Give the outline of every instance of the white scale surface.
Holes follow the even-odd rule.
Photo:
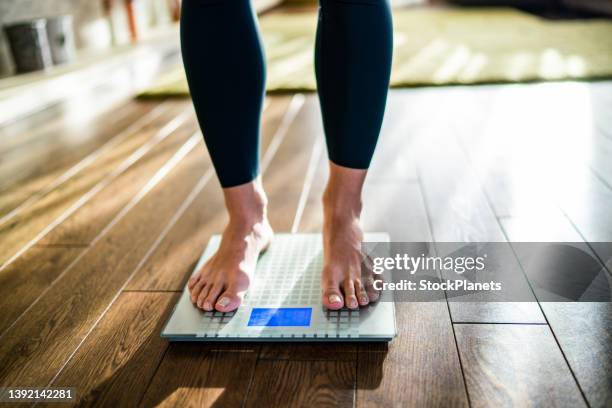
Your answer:
[[[379,302],[357,310],[342,309],[338,311],[330,311],[321,306],[320,276],[322,267],[322,238],[320,234],[277,234],[271,246],[259,259],[252,284],[242,304],[237,311],[231,313],[205,312],[196,308],[190,301],[188,291],[184,290],[170,318],[162,332],[162,336],[172,341],[390,341],[396,334],[393,302]],[[198,270],[216,250],[220,241],[220,235],[215,235],[211,239],[194,271]],[[365,242],[386,242],[390,239],[387,234],[366,234]]]

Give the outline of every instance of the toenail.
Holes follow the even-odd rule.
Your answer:
[[[337,295],[334,294],[329,296],[329,301],[332,305],[333,304],[341,303],[341,298]]]
[[[211,306],[209,302],[204,302],[202,307],[207,310],[210,310],[211,308]]]
[[[362,296],[360,299],[360,300],[362,303],[366,303],[368,302],[368,298],[366,296]]]
[[[355,299],[351,299],[349,302],[350,307],[353,308],[357,306],[357,301]]]
[[[229,305],[230,301],[230,299],[226,297],[222,297],[218,302],[217,304],[222,307],[225,307]]]

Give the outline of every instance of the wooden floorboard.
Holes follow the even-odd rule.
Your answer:
[[[380,346],[373,350],[366,346],[361,346],[359,355],[356,406],[361,407],[395,406],[468,407],[468,401],[446,302],[441,302],[416,302],[396,303],[396,326],[399,334],[389,345],[387,350]]]
[[[154,148],[111,184],[46,235],[40,242],[43,246],[33,246],[14,262],[7,267],[0,276],[7,294],[3,299],[6,307],[3,311],[1,327],[5,327],[17,318],[71,263],[78,256],[87,250],[87,246],[93,243],[116,216],[146,184],[154,173],[164,165],[184,144],[189,137],[193,135],[195,129],[193,125],[182,128]],[[74,247],[65,249],[65,255],[62,250],[66,245]],[[51,248],[47,251],[43,250],[44,245]]]
[[[314,406],[353,407],[355,380],[356,363],[351,361],[306,361],[284,360],[280,361],[260,360],[257,364],[253,383],[250,388],[246,405],[248,407],[278,407],[282,406],[291,407],[310,407]]]
[[[178,298],[179,293],[139,292],[128,292],[121,294],[113,306],[85,340],[52,384],[55,387],[73,387],[76,391],[79,405],[116,406],[137,406],[168,347],[167,341],[161,338],[159,334],[174,305]]]
[[[525,406],[565,406],[580,407],[586,405],[567,365],[548,327],[544,325],[520,325],[460,324],[455,326],[456,335],[472,407],[484,407],[497,406],[502,407]]]
[[[391,92],[388,98],[385,116],[378,141],[377,148],[367,175],[368,184],[383,182],[387,183],[393,181],[413,181],[417,179],[416,163],[412,146],[414,139],[413,129],[421,125],[422,117],[430,107],[427,102],[417,98],[408,98],[402,93]]]
[[[59,188],[50,192],[46,195],[0,227],[0,239],[5,242],[0,253],[0,263],[5,265],[24,249],[38,242],[52,224],[70,215],[83,204],[96,195],[98,191],[112,181],[132,164],[140,158],[141,154],[173,134],[156,128],[164,125],[174,118],[179,110],[173,109],[168,111],[168,115],[157,121],[147,130],[138,133],[99,158],[99,165],[70,179]]]
[[[542,302],[541,307],[553,334],[561,349],[563,354],[590,406],[594,407],[607,406],[612,403],[612,337],[612,306],[609,302],[605,303],[586,302],[582,303],[572,302]],[[525,225],[524,219],[509,217],[504,220],[504,228],[510,240],[515,242],[528,241],[561,242],[580,243],[582,238],[574,229],[574,235],[569,232],[573,227],[569,220],[564,217],[557,219],[557,227],[544,234],[538,230]]]
[[[7,189],[0,194],[0,212],[2,219],[3,218],[13,211],[13,210],[34,195],[37,192],[24,188],[15,187]]]
[[[211,234],[221,232],[226,220],[221,192],[201,140],[148,190],[142,190],[197,129],[193,115],[187,124],[157,144],[11,262],[0,267],[0,386],[76,386],[81,405],[273,406],[278,405],[391,406],[585,406],[599,407],[612,405],[611,345],[612,311],[609,303],[504,303],[406,302],[396,304],[398,336],[392,343],[277,344],[173,344],[159,338],[160,330]],[[596,244],[612,237],[610,146],[612,122],[606,108],[611,85],[571,83],[504,87],[461,87],[392,91],[379,145],[364,193],[364,230],[389,232],[393,241],[589,241],[604,262],[612,255],[609,245]],[[183,109],[191,110],[189,100],[162,103],[129,102],[122,114],[104,113],[87,115],[75,122],[67,115],[1,127],[0,162],[1,216],[26,202],[12,221],[0,226],[1,263],[51,223]],[[262,147],[265,164],[263,182],[269,194],[271,222],[277,232],[320,232],[322,223],[321,196],[329,173],[317,97],[309,94],[281,138],[275,135],[287,120],[288,108],[302,97],[270,96],[263,120]],[[97,151],[134,120],[158,107],[160,114],[49,191],[44,191],[72,166]],[[545,104],[566,93],[577,101],[559,101],[564,116],[554,123],[553,106]],[[588,96],[591,112],[582,109]],[[575,160],[562,164],[575,151]]]
[[[160,111],[152,112],[156,105],[145,103],[130,102],[119,110],[113,109],[106,113],[88,120],[80,117],[74,118],[75,114],[68,121],[64,116],[60,119],[46,123],[34,129],[4,138],[0,144],[0,173],[2,180],[0,184],[0,191],[4,192],[11,187],[17,187],[26,190],[38,190],[42,188],[69,168],[110,141],[115,135],[132,124],[136,118],[145,117],[153,119]]]
[[[542,303],[543,310],[550,324],[552,330],[587,400],[591,407],[607,407],[612,406],[612,303]]]
[[[37,302],[27,309],[25,315],[2,335],[0,343],[0,354],[4,362],[0,369],[0,382],[5,385],[34,385],[47,384],[56,374],[113,300],[147,253],[148,249],[169,219],[202,177],[203,153],[201,148],[190,151],[182,160],[177,160],[166,168],[167,174],[160,173],[157,184],[152,185],[150,190],[136,196],[128,211],[116,220],[113,228],[65,269],[55,283],[45,291]]]
[[[133,136],[136,132],[145,130],[148,125],[155,125],[154,120],[167,111],[169,103],[163,103],[143,112],[136,112],[134,115],[131,109],[125,110],[133,116],[122,117],[114,120],[110,118],[100,124],[90,121],[80,125],[87,130],[92,129],[104,135],[94,149],[85,156],[76,156],[65,166],[54,169],[50,166],[58,166],[53,153],[49,155],[54,159],[41,161],[28,157],[28,151],[19,154],[25,157],[25,162],[35,171],[40,173],[20,182],[14,187],[2,191],[0,226],[5,225],[22,213],[32,209],[35,204],[62,187],[76,177],[82,177],[84,173],[95,172],[96,165],[99,166],[105,154],[109,157],[108,152],[116,148],[120,148],[120,144]],[[80,141],[87,140],[87,134],[82,131],[67,135],[60,131],[68,140],[63,144],[67,145],[67,153],[74,154],[74,146],[69,145],[71,140]],[[13,180],[13,175],[5,177],[9,180]]]
[[[457,142],[454,134],[441,120],[423,128],[415,143],[417,151],[417,166],[424,197],[431,223],[432,234],[435,241],[462,242],[504,242],[506,239],[495,215],[491,209],[477,176]],[[534,301],[521,303],[519,307],[506,303],[501,303],[492,296],[486,294],[472,302],[464,301],[460,302],[450,301],[449,305],[453,322],[531,323],[546,323],[524,277],[520,272],[520,266],[516,260],[509,258],[504,270],[516,272],[505,276],[516,289]],[[445,102],[445,96],[441,94],[438,113],[442,119],[451,109]]]
[[[100,107],[93,105],[81,106],[81,110],[73,109],[66,105],[58,104],[44,109],[26,117],[0,127],[0,134],[3,138],[0,142],[0,156],[18,148],[25,148],[31,143],[53,142],[60,138],[62,133],[67,133],[73,131],[88,129],[91,134],[99,130],[100,126],[111,119],[121,121],[132,115],[136,116],[143,114],[157,105],[159,101],[142,103],[129,99],[115,104],[109,107],[104,106]],[[85,134],[83,139],[87,140],[89,135]]]
[[[0,296],[0,333],[4,332],[39,296],[58,276],[85,248],[81,247],[57,247],[55,248],[33,248],[0,273],[0,286],[2,290],[2,296]]]
[[[445,302],[406,302],[396,304],[396,318],[397,336],[388,346],[374,345],[361,345],[358,357],[358,373],[356,406],[464,406],[468,404],[448,308]],[[419,131],[424,124],[416,119],[406,127],[404,118],[425,115],[414,108],[431,109],[433,100],[418,94],[403,93],[395,96],[402,107],[397,113],[400,125],[393,134],[395,143],[381,146],[380,150],[393,149],[396,161],[399,157],[406,168],[411,169],[409,178],[399,181],[383,176],[367,184],[364,191],[364,207],[362,222],[365,231],[386,231],[394,242],[431,242],[432,234],[420,183],[412,178],[418,175],[415,149]]]
[[[257,359],[257,352],[244,346],[241,350],[235,348],[233,351],[217,350],[209,344],[202,343],[182,344],[171,344],[144,397],[141,406],[207,407],[211,406],[226,407],[238,407],[244,404],[254,372]],[[269,389],[265,393],[271,393]]]
[[[202,137],[198,130],[195,118],[192,118],[179,128],[169,137],[157,144],[139,160],[131,166],[69,217],[38,241],[37,245],[49,246],[58,245],[87,245],[92,243],[100,232],[121,210],[139,190],[143,188],[150,179],[150,175],[154,174],[177,151],[191,138],[195,138],[200,143]],[[198,148],[202,148],[202,144],[198,143]]]
[[[579,152],[602,136],[592,133],[590,120],[599,121],[606,117],[601,112],[602,105],[594,98],[592,108],[598,114],[590,118],[568,112],[564,115],[552,111],[552,106],[544,105],[538,123],[552,123],[559,131],[550,133],[560,146],[553,151],[549,144],[533,143],[543,136],[540,128],[536,134],[528,125],[518,131],[514,125],[516,112],[508,113],[501,109],[506,105],[496,108],[494,103],[491,114],[496,120],[484,131],[480,125],[480,118],[476,112],[483,110],[478,99],[470,96],[479,92],[464,92],[451,111],[457,116],[447,118],[455,124],[455,133],[464,145],[493,208],[509,240],[515,242],[581,242],[585,239],[609,241],[611,236],[609,210],[609,192],[588,166],[593,164],[581,157]],[[541,308],[567,362],[591,406],[605,406],[610,403],[612,382],[607,361],[610,361],[609,333],[612,327],[609,303],[560,303],[542,302]],[[572,143],[578,156],[569,160],[562,159],[570,153],[562,145]],[[597,152],[595,160],[606,153],[601,143],[595,143]],[[588,86],[596,93],[601,85],[593,84]],[[586,122],[577,132],[574,122]],[[558,102],[562,106],[568,103],[569,96]],[[605,251],[609,246],[593,246]],[[563,127],[569,128],[574,132],[564,132]],[[498,100],[502,101],[506,96],[500,95]],[[515,165],[519,158],[522,166]],[[550,121],[543,122],[550,115]],[[503,92],[502,88],[494,92]]]

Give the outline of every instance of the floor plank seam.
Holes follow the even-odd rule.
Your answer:
[[[125,289],[121,291],[124,293],[181,293],[184,291],[180,290],[173,290],[167,289],[169,290],[159,289]]]
[[[157,373],[161,366],[168,351],[170,347],[170,343],[166,343],[166,346],[155,368],[152,373],[151,377],[150,377],[146,387],[145,388],[136,405],[138,407],[142,407],[143,405],[142,404],[144,399],[148,393],[148,391],[152,384],[155,378]]]
[[[77,174],[96,160],[101,155],[131,135],[138,130],[145,127],[150,121],[155,119],[161,115],[162,111],[166,108],[166,104],[161,104],[155,108],[120,132],[105,143],[93,152],[88,155],[40,190],[34,192],[28,198],[7,214],[0,218],[0,226],[5,224],[9,220],[15,216],[27,206],[33,204],[40,198],[48,194]]]
[[[596,179],[602,183],[611,194],[612,192],[612,185],[610,185],[608,181],[596,170],[589,164],[588,163],[587,166]]]
[[[259,357],[257,361],[277,361],[282,362],[286,361],[287,362],[291,361],[296,362],[355,362],[358,360],[357,356],[353,359],[346,359],[324,358],[319,358],[315,357],[311,358],[307,357],[291,357],[285,358],[263,357]],[[375,353],[383,353],[381,352],[372,352]]]
[[[186,146],[191,150],[196,144],[195,142],[199,133],[197,132],[162,166],[133,198],[121,210],[104,228],[91,242],[92,246],[100,240],[133,208],[169,173],[188,152]],[[41,298],[75,266],[88,252],[89,248],[86,248],[50,283],[28,307],[17,317],[15,321],[0,334],[0,339],[4,337],[14,326],[18,322],[22,319]]]
[[[305,102],[305,98],[303,94],[299,93],[293,96],[280,124],[262,158],[260,167],[262,175],[269,165],[285,137],[295,118],[301,109]]]
[[[462,359],[457,339],[455,327],[452,321],[452,316],[449,303],[447,298],[447,303],[446,303],[449,315],[450,323],[452,329],[453,337],[455,343],[456,351],[458,358],[462,376],[464,385],[464,389],[467,399],[468,407],[471,407],[472,405],[466,378],[463,360]],[[445,296],[446,298],[446,291]]]
[[[495,217],[497,223],[512,252],[531,291],[549,330],[552,335],[570,373],[587,407],[590,407],[584,391],[576,376],[556,335],[540,302],[537,297],[534,289],[514,248],[511,244],[509,237],[499,220]],[[465,147],[456,135],[455,136],[460,149],[463,153],[467,160],[467,164],[474,170],[472,160]],[[495,214],[491,199],[488,193],[481,188],[486,203],[492,213]],[[571,223],[572,222],[560,206],[558,207],[568,219]],[[572,224],[579,234],[583,237],[581,233],[573,223]]]
[[[32,247],[33,248],[82,248],[86,248],[90,246],[90,245],[86,243],[78,244],[77,243],[71,244],[64,244],[58,243],[60,244],[37,244]]]
[[[86,340],[94,329],[107,313],[129,283],[132,277],[137,273],[148,258],[154,251],[165,236],[164,232],[169,231],[174,224],[180,217],[173,217],[168,224],[160,236],[141,260],[134,270],[126,280],[121,288],[117,292],[111,301],[92,325],[81,341],[67,359],[48,385],[51,386],[57,378],[58,378],[65,367],[80,348],[81,346]],[[192,196],[195,198],[196,194],[193,192],[200,192],[198,188],[202,183],[202,188],[212,176],[212,170],[209,170],[192,191],[188,198]],[[183,215],[180,211],[183,207],[187,209],[188,205],[183,205],[175,214]],[[206,182],[202,182],[203,179]]]
[[[247,404],[254,381],[255,376],[257,369],[258,364],[259,365],[260,361],[261,347],[259,347],[257,351],[257,356],[255,360],[255,364],[253,366],[251,374],[247,388],[240,408],[244,408]]]
[[[596,121],[595,122],[595,128],[598,132],[602,134],[605,139],[612,141],[612,133],[609,133],[600,122]]]
[[[612,271],[608,268],[607,264],[593,247],[591,243],[586,238],[582,232],[575,223],[563,209],[564,208],[558,207],[564,216],[572,226],[577,233],[578,233],[584,242],[589,248],[600,264],[610,277],[612,277]]]
[[[92,198],[109,185],[114,180],[130,168],[133,164],[137,162],[149,151],[163,140],[170,136],[190,117],[191,113],[184,109],[183,112],[169,122],[144,144],[124,160],[121,164],[116,167],[99,182],[85,193],[74,203],[41,231],[12,256],[0,266],[0,271],[4,270],[7,266],[11,264],[55,228],[67,219]]]
[[[306,204],[309,197],[311,188],[318,165],[322,151],[323,144],[320,138],[317,138],[312,150],[302,188],[290,232],[293,233],[297,233]]]
[[[468,407],[472,407],[472,404],[467,384],[465,372],[457,339],[455,328],[453,322],[451,310],[446,291],[444,292],[448,315],[449,323],[452,331],[456,354],[458,359],[464,388],[464,391]],[[417,164],[416,172],[419,183],[418,184],[426,215],[431,237],[433,242],[436,242],[435,235],[431,218],[431,211],[425,194],[425,190],[421,173],[420,168]],[[441,279],[441,272],[437,270],[438,277]]]
[[[548,323],[530,322],[482,322],[474,321],[476,322],[457,321],[453,321],[452,324],[455,325],[507,325],[540,326],[548,326]]]
[[[584,391],[570,363],[563,349],[553,328],[550,324],[548,317],[545,312],[539,300],[537,303],[540,310],[545,320],[549,330],[557,346],[580,393],[587,407],[591,407]],[[527,283],[535,297],[535,293],[531,284],[528,279]],[[522,272],[526,275],[522,263],[518,262]],[[502,232],[507,239],[509,238],[505,232],[502,227]],[[511,249],[517,258],[518,259],[513,247],[511,245]]]
[[[126,214],[139,202],[145,197],[148,192],[172,170],[197,144],[199,132],[197,132],[182,146],[177,151],[152,178],[134,198],[116,217],[103,231],[104,232],[109,230]],[[126,280],[123,285],[111,300],[107,306],[98,317],[73,351],[64,362],[54,377],[50,381],[47,386],[51,386],[59,377],[64,369],[81,347],[118,298],[131,279],[143,264],[153,251],[149,250],[141,260],[134,270]],[[201,180],[208,180],[205,175]],[[213,171],[209,170],[208,175]]]
[[[357,389],[359,381],[359,354],[360,346],[357,346],[357,351],[355,354],[355,372],[353,386],[353,408],[356,408],[358,405],[358,389]]]
[[[604,261],[594,249],[582,232],[559,203],[555,201],[556,206],[580,236],[584,242],[590,249],[610,277],[612,277],[612,273]],[[455,139],[459,147],[466,159],[468,164],[476,174],[480,173],[474,167],[472,158],[463,142],[455,135]],[[492,201],[487,191],[480,186],[480,189],[492,214],[495,214]],[[502,217],[497,217],[496,215],[495,219],[507,243],[512,247],[511,241],[505,231],[501,222]],[[530,287],[536,301],[537,297],[529,280],[521,264],[521,269],[526,280]],[[594,171],[588,164],[585,164],[591,171],[599,181],[602,181]],[[512,250],[520,266],[520,263],[518,256],[512,248]],[[602,183],[609,187],[608,183]],[[612,192],[612,187],[610,187],[610,191]],[[542,312],[544,314],[543,309]]]

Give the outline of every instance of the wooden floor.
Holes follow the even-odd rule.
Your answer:
[[[159,333],[209,236],[220,231],[226,221],[221,195],[188,100],[130,102],[101,113],[78,106],[60,106],[0,129],[0,386],[74,386],[83,405],[270,406],[509,406],[612,407],[612,310],[609,303],[489,303],[465,304],[441,302],[397,304],[398,337],[387,346],[372,344],[168,344]],[[364,196],[364,227],[370,231],[388,231],[395,241],[612,241],[612,82],[416,89],[391,91],[383,132]],[[262,160],[264,184],[269,194],[271,222],[277,231],[319,231],[322,227],[320,198],[327,174],[323,135],[316,96],[298,94],[268,97],[263,121]],[[611,258],[603,246],[591,245],[603,262]]]

